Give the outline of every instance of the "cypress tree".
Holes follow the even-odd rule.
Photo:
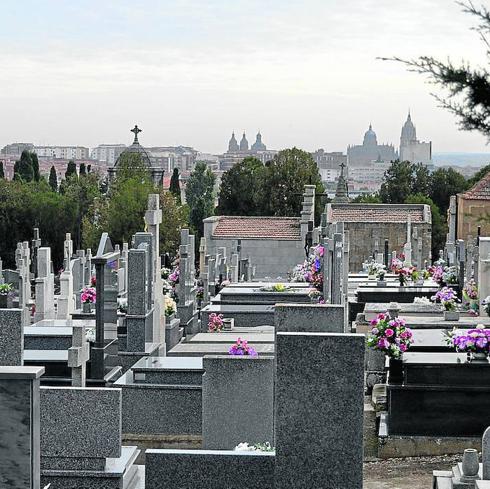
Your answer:
[[[33,177],[35,181],[39,181],[40,179],[39,163],[37,154],[34,152],[30,152],[31,161],[33,170]]]
[[[68,163],[66,172],[65,173],[65,179],[67,180],[73,175],[77,176],[76,164],[72,161],[74,160],[70,160]]]
[[[180,182],[179,181],[179,172],[178,168],[174,168],[171,178],[169,188],[170,192],[173,194],[176,199],[177,203],[180,204],[181,202]]]
[[[81,163],[79,169],[79,175],[85,175],[87,174],[86,170],[86,166],[85,163]]]
[[[26,182],[31,182],[34,178],[34,173],[30,151],[24,150],[21,155],[20,160],[15,163],[14,168],[14,180],[22,180]]]
[[[5,178],[4,171],[3,162],[0,162],[0,178],[3,179]]]
[[[52,166],[50,170],[49,179],[49,184],[52,190],[56,192],[58,190],[58,186],[57,177],[56,171],[54,166]]]
[[[91,172],[91,165],[89,165],[91,164],[87,165],[87,174]]]

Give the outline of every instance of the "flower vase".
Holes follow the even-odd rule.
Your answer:
[[[92,303],[88,302],[84,302],[83,304],[82,302],[82,312],[85,313],[90,314],[92,311]]]
[[[403,384],[403,362],[402,358],[390,358],[389,363],[389,384]]]
[[[459,321],[460,317],[460,312],[458,311],[451,311],[445,310],[443,313],[445,322],[446,321]]]
[[[378,280],[377,283],[377,287],[386,287],[387,285],[387,281],[385,280]]]
[[[471,356],[470,361],[472,363],[487,363],[488,361],[488,354],[485,352],[471,352]]]
[[[8,308],[8,302],[9,295],[7,294],[0,294],[0,309],[3,308]]]
[[[462,462],[462,473],[461,482],[470,482],[479,479],[478,475],[479,473],[479,460],[478,451],[475,449],[465,449]]]
[[[406,283],[406,279],[403,275],[399,275],[398,279],[399,281],[399,286],[401,287],[405,287]]]
[[[369,281],[376,280],[376,276],[374,275],[372,275],[368,274],[368,279]]]

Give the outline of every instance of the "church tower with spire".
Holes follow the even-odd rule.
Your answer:
[[[232,135],[229,141],[228,148],[228,152],[238,152],[239,150],[239,148],[237,140],[236,140],[234,132],[232,132]]]
[[[400,150],[399,152],[401,161],[408,161],[412,163],[422,163],[426,165],[432,165],[432,142],[422,142],[417,139],[416,130],[411,118],[411,114],[409,110],[407,118],[402,128],[400,140]]]
[[[247,139],[246,138],[245,131],[240,142],[239,150],[243,152],[245,152],[249,150],[249,144]]]

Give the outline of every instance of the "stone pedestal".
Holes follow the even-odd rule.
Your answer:
[[[44,367],[0,367],[0,437],[2,441],[0,447],[0,487],[12,489],[40,489],[40,442],[39,431],[40,421],[39,398],[39,378],[44,372]]]

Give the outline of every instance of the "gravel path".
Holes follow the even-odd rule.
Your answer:
[[[461,456],[442,456],[440,457],[423,457],[400,459],[390,459],[364,463],[364,489],[432,489],[432,470],[450,470],[452,466],[461,460]]]

